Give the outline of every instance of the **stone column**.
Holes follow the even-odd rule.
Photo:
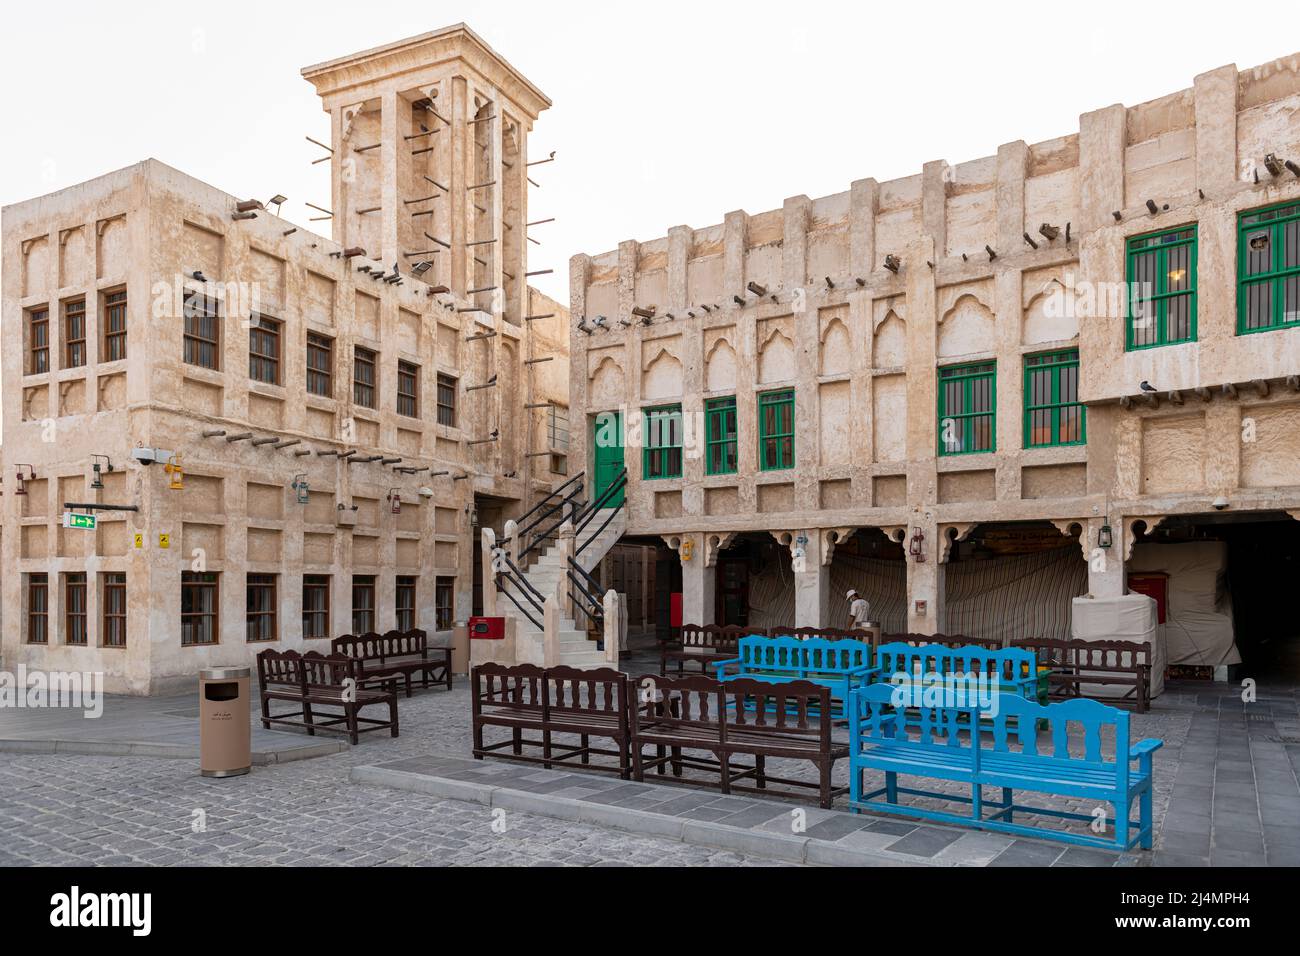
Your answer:
[[[826,531],[814,529],[809,531],[781,532],[771,532],[776,539],[790,550],[795,594],[795,627],[827,627],[830,610],[830,580],[829,567],[822,564],[822,538]]]
[[[716,581],[716,569],[705,558],[702,536],[695,534],[665,537],[668,546],[678,553],[682,574],[682,624],[708,625],[715,622]]]
[[[1088,521],[1083,532],[1084,541],[1083,548],[1088,564],[1089,595],[1095,598],[1112,598],[1122,596],[1125,591],[1125,556],[1129,546],[1126,542],[1121,515],[1093,518]],[[1109,519],[1111,523],[1113,544],[1110,548],[1102,548],[1099,544],[1099,535]]]
[[[908,554],[907,559],[907,630],[912,633],[933,634],[941,631],[944,617],[944,569],[940,560],[942,556],[938,525],[928,513],[913,513],[903,544],[905,550],[910,548],[910,541],[918,528],[924,536],[922,561]],[[918,602],[924,602],[924,611],[918,606]]]

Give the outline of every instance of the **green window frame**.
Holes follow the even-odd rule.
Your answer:
[[[656,480],[680,478],[682,474],[683,430],[682,408],[680,404],[644,409],[643,480]]]
[[[1238,335],[1300,326],[1300,202],[1291,202],[1243,213],[1239,216],[1238,237]]]
[[[761,471],[787,470],[795,468],[795,441],[794,437],[795,393],[793,388],[759,394],[758,403],[759,433],[759,466]]]
[[[1197,341],[1197,323],[1198,226],[1193,224],[1130,238],[1127,243],[1126,351],[1131,351]]]
[[[738,437],[736,396],[711,399],[705,403],[706,450],[706,475],[735,474],[738,470]]]
[[[967,454],[989,453],[996,450],[996,361],[988,361],[938,369],[937,423],[938,455],[943,457]]]
[[[1086,444],[1086,409],[1078,400],[1079,368],[1079,349],[1025,356],[1024,361],[1024,444],[1027,448]]]

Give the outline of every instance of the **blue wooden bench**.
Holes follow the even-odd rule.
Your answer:
[[[714,663],[718,679],[722,682],[749,679],[777,683],[808,681],[831,690],[831,698],[843,704],[854,687],[870,682],[877,669],[871,662],[871,648],[867,643],[855,640],[838,640],[811,638],[750,636],[739,639],[736,658]]]
[[[1137,846],[1152,848],[1152,755],[1163,743],[1155,738],[1130,745],[1128,712],[1084,698],[1044,706],[1015,694],[1000,694],[995,713],[982,713],[972,706],[908,709],[908,701],[896,698],[897,689],[883,682],[853,689],[849,697],[850,807],[855,813],[865,809],[1121,851]],[[1013,792],[1020,790],[1113,804],[1114,815],[1076,813],[1014,803]],[[899,774],[951,781],[970,786],[970,797],[898,786]],[[1099,832],[1091,827],[1087,833],[1052,829],[1015,821],[1016,813],[1105,824]],[[900,793],[969,805],[968,814],[898,804]],[[864,773],[870,770],[884,773],[884,786],[864,793]],[[1114,756],[1108,760],[1102,754],[1102,729],[1113,728]],[[1000,788],[1000,800],[986,802],[984,787]],[[1133,800],[1139,800],[1139,820],[1130,820]],[[988,726],[972,737],[970,726]]]
[[[1039,669],[1037,658],[1031,650],[1020,648],[993,649],[974,646],[955,647],[933,644],[915,646],[909,643],[895,642],[881,645],[876,651],[875,662],[879,670],[879,681],[890,682],[896,675],[905,674],[913,681],[926,677],[944,677],[964,674],[983,675],[993,687],[1004,693],[1014,693],[1046,704],[1048,671]]]

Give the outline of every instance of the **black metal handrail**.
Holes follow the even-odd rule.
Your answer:
[[[595,516],[612,497],[625,489],[628,483],[628,472],[625,467],[599,496],[586,506],[582,512],[575,528],[575,535],[579,535],[587,526]],[[615,514],[624,506],[622,501],[613,510]]]
[[[570,569],[566,571],[568,579],[578,587],[584,597],[591,603],[598,606],[603,604],[596,582],[580,566],[570,560]],[[579,576],[574,573],[575,569],[597,588],[589,587]]]
[[[535,518],[525,527],[516,529],[516,536],[522,544],[532,533],[532,538],[526,547],[519,552],[521,556],[534,547],[536,542],[549,536],[563,521],[568,519],[568,515],[562,515],[557,522],[544,532],[534,533],[534,529],[552,517],[556,512],[565,509],[566,505],[572,506],[576,497],[581,493],[581,485],[576,490],[556,501],[542,513]]]
[[[544,624],[536,618],[522,605],[510,591],[501,586],[499,575],[496,581],[496,586],[499,592],[509,599],[515,606],[533,625],[539,629],[544,629]],[[521,592],[525,598],[529,598],[531,604],[531,599],[526,592]]]
[[[559,495],[572,484],[578,483],[578,492],[582,488],[585,472],[579,472],[558,487],[552,490],[527,512],[516,520],[517,528],[515,534],[521,538],[530,532],[540,520],[544,520],[544,516],[531,524],[527,522],[558,495],[564,500],[569,500],[573,495]],[[503,543],[510,538],[503,538]]]
[[[609,513],[596,531],[589,536],[585,541],[578,545],[575,551],[575,557],[582,554],[600,535],[607,528],[622,509],[623,505],[621,503],[613,509],[608,509]],[[624,484],[626,484],[626,478],[624,478]]]
[[[527,589],[537,599],[529,598],[530,602],[541,611],[546,599],[527,579],[525,575],[506,553],[502,552],[501,558],[509,569],[509,573],[503,572],[512,582]]]

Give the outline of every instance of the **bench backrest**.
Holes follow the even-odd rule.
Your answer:
[[[904,733],[916,748],[943,747],[967,751],[974,766],[978,767],[981,753],[1019,752],[1025,761],[1047,769],[1067,763],[1114,776],[1118,788],[1126,788],[1130,746],[1129,716],[1126,711],[1084,698],[1043,705],[1014,694],[998,694],[996,713],[983,715],[978,706],[921,708],[908,715],[906,700],[895,702],[895,689],[884,683],[853,688],[848,699],[851,753],[857,753],[864,744],[898,740]],[[1114,757],[1103,756],[1108,727],[1113,729]],[[970,726],[981,726],[981,733],[969,734]],[[974,723],[982,715],[982,724]]]
[[[720,715],[723,711],[721,683],[711,678],[701,675],[688,675],[680,677],[654,677],[644,685],[644,693],[639,687],[633,714],[633,727],[639,730],[652,726],[658,731],[703,730],[709,733],[719,732]]]
[[[391,657],[423,656],[427,648],[427,632],[419,628],[407,631],[392,630],[382,635],[371,632],[359,636],[345,635],[331,641],[331,652],[367,661],[383,661]]]
[[[768,632],[771,637],[819,638],[835,640],[854,640],[863,641],[869,639],[870,633],[866,631],[855,631],[833,628],[797,627],[780,626],[772,628]]]
[[[485,663],[472,668],[471,678],[474,688],[472,700],[472,713],[479,714],[483,705],[508,705],[541,715],[544,708],[544,669],[535,665],[525,664],[513,666],[493,663]]]
[[[1005,646],[1002,638],[975,638],[959,635],[950,635],[940,634],[928,635],[912,633],[882,635],[881,644],[900,643],[916,646],[938,645],[952,648],[969,647],[979,647],[991,650],[998,650]]]
[[[1134,670],[1151,663],[1151,645],[1141,642],[1031,639],[1016,642],[1015,646],[1034,652],[1040,663],[1061,666],[1076,666],[1084,669],[1103,670]]]
[[[341,686],[347,678],[356,679],[355,660],[338,654],[324,655],[314,651],[302,654],[296,651],[283,651],[265,650],[257,655],[259,685],[263,688],[270,686]]]
[[[739,643],[737,654],[745,671],[793,671],[806,674],[828,675],[845,673],[852,669],[868,666],[871,662],[871,650],[868,644],[854,640],[847,641],[822,638],[768,637],[743,637]]]
[[[831,739],[831,692],[829,688],[809,681],[795,681],[778,684],[743,678],[722,683],[724,725],[728,728],[747,731],[766,731],[781,736],[820,739],[823,750],[829,750]]]
[[[723,651],[733,650],[741,638],[749,635],[760,634],[764,632],[733,625],[687,625],[682,625],[680,643],[683,649],[709,649]]]
[[[587,670],[559,666],[545,669],[543,679],[545,687],[543,693],[548,713],[564,713],[574,715],[595,714],[618,715],[621,721],[626,719],[628,686],[626,674],[610,668],[593,669]]]
[[[1029,650],[1022,648],[991,649],[971,646],[952,648],[941,645],[916,645],[897,643],[882,644],[878,649],[876,660],[880,668],[880,678],[887,681],[895,674],[904,673],[912,676],[919,671],[922,675],[982,674],[1007,680],[1020,679],[1036,675],[1037,667],[1035,655]]]

